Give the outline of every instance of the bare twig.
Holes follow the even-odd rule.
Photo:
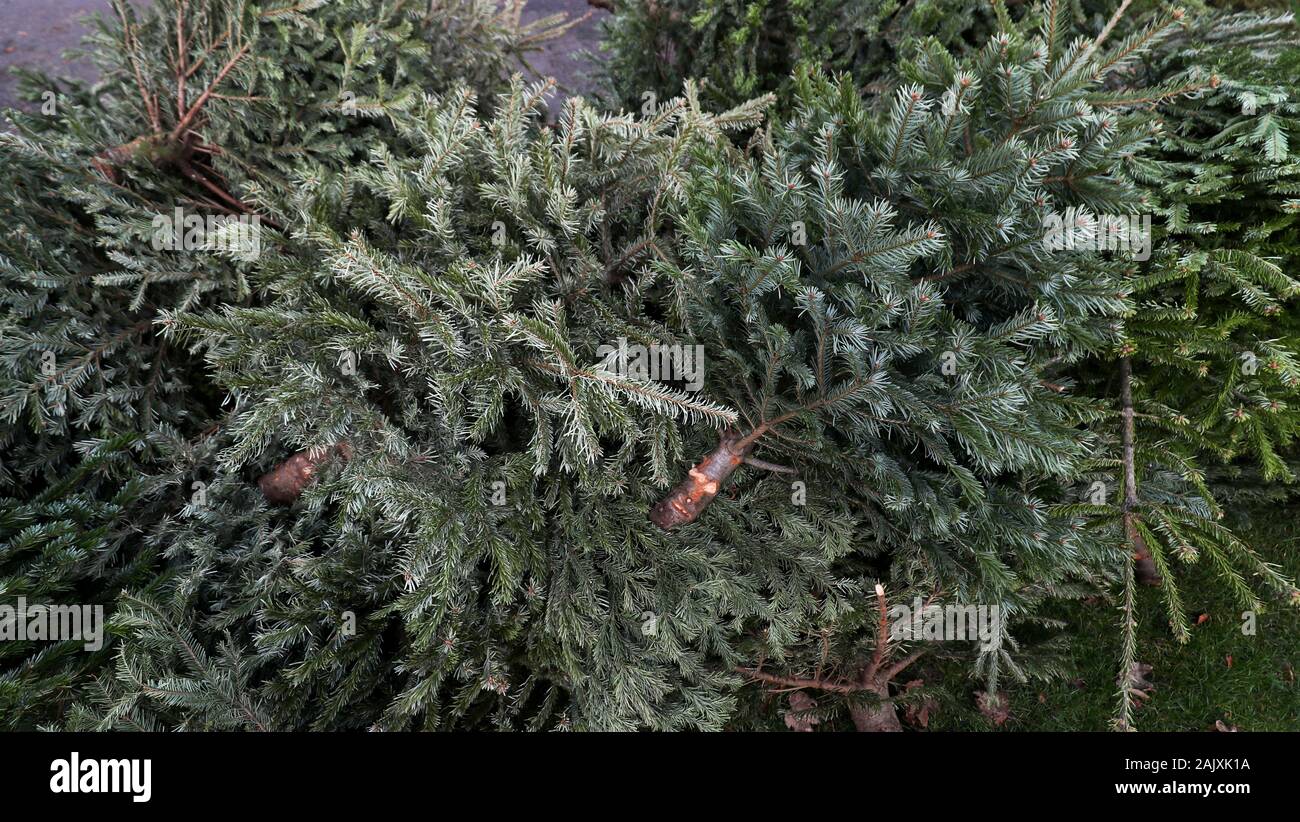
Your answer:
[[[1136,510],[1140,504],[1137,492],[1135,442],[1135,424],[1131,385],[1132,379],[1131,361],[1127,356],[1120,359],[1120,382],[1122,413],[1122,453],[1125,489],[1122,507],[1125,533],[1134,551],[1135,570],[1138,581],[1148,586],[1159,586],[1162,580],[1149,548],[1138,527],[1138,514]]]
[[[769,462],[750,456],[744,458],[743,462],[748,465],[768,471],[779,473],[798,474],[797,469]]]

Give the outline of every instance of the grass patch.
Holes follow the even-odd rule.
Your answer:
[[[1154,692],[1134,717],[1140,731],[1212,731],[1217,719],[1246,731],[1300,731],[1300,609],[1270,598],[1267,611],[1257,616],[1254,636],[1243,635],[1242,609],[1205,563],[1177,569],[1180,586],[1191,622],[1204,613],[1209,619],[1193,627],[1191,642],[1181,645],[1172,638],[1158,590],[1143,590],[1139,602],[1139,660],[1153,666]],[[1094,604],[1072,603],[1062,607],[1058,615],[1068,623],[1071,636],[1070,666],[1075,670],[1070,679],[1045,686],[1004,682],[1011,698],[1011,717],[1000,729],[1023,731],[1107,731],[1116,702],[1119,638],[1116,606],[1103,601]],[[1295,578],[1300,572],[1300,511],[1278,507],[1281,522],[1261,523],[1245,534],[1247,542]],[[930,730],[989,730],[993,724],[974,709],[974,682],[955,704],[947,699],[930,719]],[[931,670],[926,680],[955,682],[961,670]]]

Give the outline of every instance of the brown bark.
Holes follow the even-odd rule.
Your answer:
[[[1163,581],[1146,542],[1137,529],[1135,524],[1136,514],[1125,513],[1124,520],[1126,534],[1133,548],[1133,557],[1135,564],[1135,574],[1137,579],[1141,584],[1154,587],[1159,587]]]
[[[177,29],[177,53],[173,64],[176,80],[177,123],[168,130],[162,123],[157,98],[145,85],[138,66],[134,63],[137,84],[149,117],[151,132],[98,153],[91,160],[91,165],[113,183],[121,183],[121,169],[135,161],[149,163],[159,168],[178,167],[192,179],[200,178],[189,163],[194,151],[195,131],[206,103],[231,71],[247,55],[251,44],[245,42],[219,70],[216,76],[186,111],[186,80],[198,65],[191,69],[185,30],[184,9],[178,10]],[[241,210],[248,211],[237,199],[210,181],[199,179],[207,188],[218,191],[222,199],[239,205]],[[128,49],[133,49],[134,37],[128,20],[122,19]],[[200,64],[207,57],[206,53],[199,59]]]
[[[888,683],[875,683],[863,689],[872,693],[880,698],[881,702],[868,704],[861,703],[850,706],[850,714],[856,730],[860,732],[902,732],[902,726],[893,704],[889,702]]]
[[[162,167],[169,165],[183,159],[186,153],[186,147],[180,144],[172,143],[166,135],[159,134],[138,137],[128,142],[105,150],[95,155],[91,161],[92,165],[112,182],[120,182],[121,178],[120,169],[138,160]]]
[[[1125,494],[1122,507],[1126,536],[1134,550],[1135,574],[1139,583],[1150,586],[1159,586],[1163,582],[1147,544],[1137,527],[1138,515],[1135,510],[1139,505],[1136,482],[1135,427],[1135,416],[1131,390],[1132,377],[1131,362],[1127,356],[1120,359],[1122,419],[1122,435],[1123,463],[1125,478]]]
[[[687,478],[653,508],[650,515],[650,520],[666,531],[695,521],[709,503],[716,497],[721,485],[745,460],[753,446],[752,441],[746,442],[734,431],[725,431],[722,436],[719,445],[699,463],[689,471]]]
[[[889,681],[914,660],[919,654],[889,669],[854,681],[780,676],[748,668],[735,668],[736,672],[753,680],[788,689],[809,689],[842,694],[848,696],[864,692],[872,694],[879,699],[868,702],[851,702],[849,706],[850,716],[858,732],[901,732],[903,728],[889,694]]]
[[[800,692],[804,689],[840,694],[849,698],[849,711],[856,730],[862,732],[901,732],[903,729],[894,705],[890,700],[889,684],[924,654],[924,650],[916,650],[902,659],[892,660],[893,652],[889,644],[890,638],[886,595],[883,586],[878,584],[876,590],[879,618],[876,629],[876,648],[871,659],[861,665],[856,675],[851,679],[823,677],[821,665],[813,677],[795,677],[773,674],[756,669],[737,667],[735,671],[753,680],[781,688]],[[854,695],[866,692],[877,698],[868,702],[855,700]]]
[[[294,455],[258,479],[258,485],[267,501],[273,504],[288,505],[295,501],[315,478],[321,467],[335,455],[341,456],[345,460],[351,457],[351,446],[345,442],[325,449],[302,451]]]

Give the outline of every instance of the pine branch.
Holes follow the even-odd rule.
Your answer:
[[[1130,357],[1125,356],[1120,359],[1120,386],[1121,396],[1123,465],[1125,481],[1125,494],[1122,506],[1123,520],[1126,536],[1134,551],[1133,557],[1138,581],[1149,586],[1159,586],[1162,581],[1151,553],[1151,549],[1139,531],[1137,520],[1140,503],[1137,491],[1135,445],[1135,427],[1132,391],[1132,374]]]

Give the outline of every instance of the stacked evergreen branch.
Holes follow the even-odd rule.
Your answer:
[[[1043,243],[1044,215],[1071,208],[1136,211],[1143,195],[1117,171],[1125,157],[1149,143],[1151,132],[1131,111],[1135,91],[1107,89],[1104,81],[1173,23],[1153,22],[1141,42],[1126,39],[1109,50],[1086,38],[1072,37],[1059,16],[1036,30],[1009,22],[977,54],[959,61],[933,39],[908,63],[887,111],[871,111],[849,80],[803,74],[795,85],[800,115],[756,141],[753,161],[706,165],[690,198],[686,265],[666,271],[682,293],[675,298],[693,329],[724,355],[710,378],[746,421],[737,436],[723,439],[719,449],[785,464],[807,477],[808,496],[831,500],[855,521],[854,550],[835,569],[866,591],[878,580],[905,603],[916,597],[995,607],[1005,616],[1002,631],[972,655],[993,700],[1004,670],[1020,681],[1034,674],[1011,629],[1035,620],[1043,599],[1069,595],[1116,574],[1124,559],[1113,540],[1084,527],[1080,511],[1049,515],[1052,502],[1082,474],[1095,444],[1079,428],[1097,417],[1097,405],[1077,399],[1065,367],[1117,344],[1128,301],[1121,262],[1101,253],[1053,254]],[[890,696],[878,658],[915,650],[884,645],[871,608],[858,606],[779,649],[754,643],[764,681],[823,691],[822,719],[843,700],[859,728],[872,724],[861,698]],[[654,514],[673,525],[699,517],[695,500],[702,485],[721,481],[711,454]],[[1166,85],[1142,93],[1157,98],[1177,92]],[[1080,184],[1076,168],[1094,172]]]
[[[492,2],[439,2],[416,11],[401,4],[306,3],[263,6],[246,2],[176,0],[139,12],[128,2],[115,5],[116,21],[100,21],[91,45],[104,79],[90,87],[28,74],[23,85],[40,112],[9,114],[16,130],[2,136],[0,210],[6,221],[0,249],[5,314],[0,342],[0,444],[0,589],[5,600],[108,606],[120,590],[154,591],[167,576],[168,533],[181,506],[203,494],[223,422],[222,395],[195,354],[164,339],[158,321],[164,312],[184,313],[205,306],[257,304],[246,275],[256,267],[244,254],[197,250],[182,254],[158,246],[159,222],[176,214],[258,217],[266,245],[282,240],[294,215],[275,212],[273,202],[289,186],[290,168],[342,169],[393,132],[385,117],[430,90],[469,80],[497,90],[513,57],[558,30],[555,18],[521,27],[517,3],[502,12]],[[111,636],[105,649],[86,656],[78,644],[5,643],[1,651],[0,716],[19,727],[62,714],[112,654]]]
[[[1135,300],[1120,322],[1093,340],[1086,357],[1054,358],[1045,382],[1065,392],[1077,387],[1097,400],[1085,418],[1102,445],[1051,498],[1062,516],[1085,516],[1101,537],[1134,553],[1135,567],[1110,575],[1121,587],[1139,581],[1160,586],[1176,637],[1189,636],[1171,555],[1192,563],[1207,553],[1245,608],[1262,609],[1259,585],[1289,600],[1295,586],[1225,526],[1220,498],[1231,495],[1239,523],[1246,517],[1245,502],[1285,498],[1294,431],[1295,349],[1300,340],[1285,308],[1296,289],[1287,262],[1293,258],[1294,165],[1288,154],[1293,86],[1285,69],[1294,59],[1291,15],[1267,10],[1224,15],[1192,2],[1192,16],[1180,9],[1160,12],[1169,24],[1152,26],[1147,13],[1160,4],[1062,2],[1010,9],[997,2],[973,10],[954,3],[936,40],[960,54],[988,19],[1019,15],[1021,27],[1039,26],[1046,45],[1035,57],[1053,54],[1052,41],[1079,31],[1116,57],[1097,62],[1110,97],[1104,108],[1123,103],[1137,115],[1124,120],[1132,136],[1118,154],[1074,160],[1052,181],[1068,191],[1055,216],[1094,218],[1099,214],[1147,214],[1155,218],[1155,254],[1151,260],[1109,270],[1109,287]],[[779,91],[778,107],[799,107],[806,97],[781,74],[794,63],[846,68],[860,89],[871,92],[914,77],[908,63],[878,59],[898,42],[877,22],[921,11],[917,4],[871,6],[861,41],[851,24],[808,25],[801,5],[763,4],[740,16],[726,3],[686,3],[686,11],[665,15],[661,4],[618,9],[608,37],[625,103],[637,88],[674,82],[665,66],[717,78],[743,78],[734,88],[715,81],[715,88]],[[948,302],[955,307],[1001,301],[1006,279],[966,264],[955,267]],[[786,29],[802,32],[797,48],[767,50],[785,64],[760,67],[744,47],[781,38]],[[660,33],[671,29],[676,59],[645,63]],[[1096,195],[1118,177],[1138,196],[1124,203]],[[1125,609],[1123,671],[1133,666],[1132,611]],[[1003,80],[1012,112],[1025,83],[1013,74]],[[1130,724],[1128,690],[1121,688],[1121,726]],[[1082,279],[1103,284],[1084,260]],[[998,217],[987,206],[963,217]]]
[[[520,1],[462,0],[257,4],[243,0],[168,0],[142,12],[122,1],[91,41],[104,79],[92,86],[24,78],[42,113],[10,113],[16,131],[0,136],[0,601],[103,605],[111,616],[105,645],[87,653],[81,641],[0,643],[0,715],[10,727],[189,730],[901,728],[899,709],[953,683],[902,683],[927,654],[957,657],[981,684],[980,710],[998,715],[1004,682],[1059,675],[1064,626],[1046,616],[1050,601],[1119,590],[1124,626],[1118,726],[1131,727],[1138,583],[1159,583],[1176,636],[1189,635],[1175,558],[1213,563],[1247,609],[1263,607],[1262,589],[1300,603],[1294,584],[1239,538],[1222,500],[1280,499],[1295,476],[1296,280],[1295,80],[1277,71],[1300,60],[1289,14],[1199,15],[1164,8],[1134,21],[1129,2],[1028,4],[671,0],[617,7],[607,102],[639,113],[609,113],[577,97],[550,111],[555,82],[509,75],[530,51],[567,28],[559,17],[523,25]],[[1154,216],[1151,258],[1051,245],[1051,221]],[[896,608],[918,604],[992,611],[988,633],[940,646],[897,632]],[[185,213],[227,221],[190,235]],[[255,248],[226,243],[251,221]]]
[[[605,22],[600,71],[608,104],[639,109],[652,93],[658,100],[677,94],[688,79],[700,81],[705,101],[726,107],[763,93],[777,92],[780,106],[788,104],[797,68],[848,72],[880,83],[876,91],[889,87],[886,75],[917,39],[932,36],[959,51],[981,43],[997,29],[991,6],[982,0],[854,0],[843,2],[809,2],[805,0],[648,0],[620,0],[612,5],[613,16]]]
[[[1168,42],[1140,67],[1140,76],[1163,77],[1197,87],[1197,93],[1171,99],[1159,107],[1157,150],[1130,158],[1123,171],[1148,191],[1157,229],[1151,258],[1133,265],[1129,284],[1138,302],[1136,314],[1125,323],[1124,340],[1106,365],[1084,370],[1094,394],[1117,398],[1118,447],[1110,455],[1125,468],[1122,501],[1098,521],[1122,520],[1125,538],[1141,558],[1126,587],[1138,582],[1159,585],[1173,633],[1183,643],[1191,637],[1177,566],[1209,561],[1244,609],[1257,613],[1267,608],[1260,592],[1300,605],[1300,589],[1273,564],[1261,557],[1227,525],[1220,497],[1251,503],[1250,487],[1272,490],[1296,479],[1286,457],[1297,433],[1300,335],[1286,313],[1300,292],[1300,283],[1290,273],[1296,258],[1294,205],[1297,165],[1289,153],[1287,132],[1294,130],[1294,75],[1281,70],[1300,58],[1292,15],[1249,12],[1205,17]],[[1133,668],[1134,597],[1125,591],[1123,672]],[[1133,704],[1128,687],[1121,687],[1118,725],[1131,727]],[[1249,520],[1238,503],[1236,523]]]

